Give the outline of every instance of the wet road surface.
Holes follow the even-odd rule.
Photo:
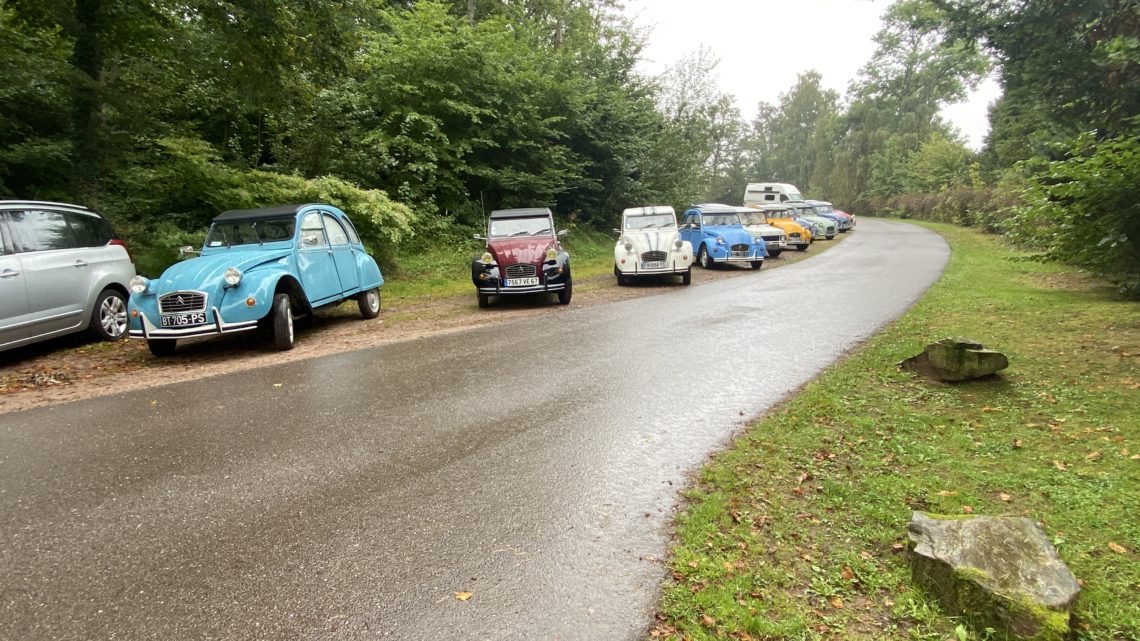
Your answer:
[[[569,307],[544,317],[219,377],[0,416],[0,639],[638,639],[650,625],[667,546],[670,511],[687,475],[744,424],[902,312],[937,278],[949,255],[942,238],[909,224],[865,219],[841,246],[797,265],[587,309]],[[833,336],[826,344],[792,343],[791,336]]]

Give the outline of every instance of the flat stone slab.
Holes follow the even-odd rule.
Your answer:
[[[977,516],[947,517],[914,512],[907,532],[913,544],[913,576],[917,583],[934,594],[951,613],[965,615],[978,625],[1003,630],[1014,638],[1048,641],[1066,639],[1070,634],[1070,610],[1080,590],[1076,580],[1038,525],[1027,518]]]
[[[899,368],[917,372],[942,381],[953,382],[973,379],[991,375],[1008,367],[1008,358],[1000,352],[984,348],[982,344],[967,338],[944,338],[925,347],[922,353],[898,363]]]

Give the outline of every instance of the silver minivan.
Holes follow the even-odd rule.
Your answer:
[[[126,248],[107,221],[94,212],[80,206],[49,202],[0,200],[0,351],[65,334],[87,330],[97,340],[118,340],[126,335],[128,284],[136,272]]]

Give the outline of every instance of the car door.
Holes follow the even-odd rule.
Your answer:
[[[340,281],[340,292],[345,293],[355,293],[360,287],[360,278],[355,250],[351,244],[348,233],[336,217],[328,213],[323,213],[323,218],[327,235]]]
[[[29,315],[27,292],[20,255],[14,252],[7,226],[7,214],[0,211],[0,348],[30,336],[26,323]]]
[[[697,214],[693,213],[687,213],[683,219],[680,233],[682,240],[690,243],[694,253],[699,252],[701,236]]]
[[[34,336],[74,329],[83,323],[91,287],[92,266],[83,248],[79,248],[73,231],[64,213],[50,209],[30,208],[26,210],[9,212],[9,227],[16,249],[20,256],[27,293],[29,312],[34,322],[29,335]]]
[[[299,275],[307,297],[314,307],[340,298],[341,286],[334,257],[322,219],[322,212],[315,210],[306,213],[303,217],[297,247],[297,262]]]

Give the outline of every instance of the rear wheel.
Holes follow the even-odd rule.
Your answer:
[[[565,288],[557,292],[559,304],[566,305],[570,303],[572,295],[572,280],[568,278],[566,284]]]
[[[775,258],[779,256],[782,252],[784,250],[780,249],[775,249],[777,250],[769,250],[768,253],[770,257]]]
[[[275,295],[270,314],[275,348],[283,351],[292,349],[295,345],[295,337],[291,303],[288,294],[279,293]]]
[[[490,294],[479,293],[477,292],[478,307],[482,308],[486,308],[490,306]]]
[[[121,293],[113,289],[108,289],[101,292],[96,301],[89,326],[89,330],[93,337],[100,340],[113,341],[122,339],[126,335],[128,325],[126,300]]]
[[[708,269],[712,269],[713,262],[709,254],[705,245],[701,245],[698,256],[698,261],[702,268]]]
[[[755,270],[759,270],[762,266],[763,265],[763,261],[751,261],[750,263],[751,269]]]
[[[807,250],[809,246],[807,243],[803,243],[805,244],[800,244],[796,246],[796,250],[801,252]]]
[[[147,345],[153,356],[162,358],[173,356],[176,349],[176,340],[172,339],[147,339]]]
[[[682,274],[682,284],[686,286],[691,284],[691,279],[692,275],[691,272],[691,268],[687,270]]]
[[[368,319],[376,318],[379,314],[381,305],[381,300],[378,288],[374,288],[367,291],[358,293],[356,297],[357,299],[359,310],[363,318]]]

